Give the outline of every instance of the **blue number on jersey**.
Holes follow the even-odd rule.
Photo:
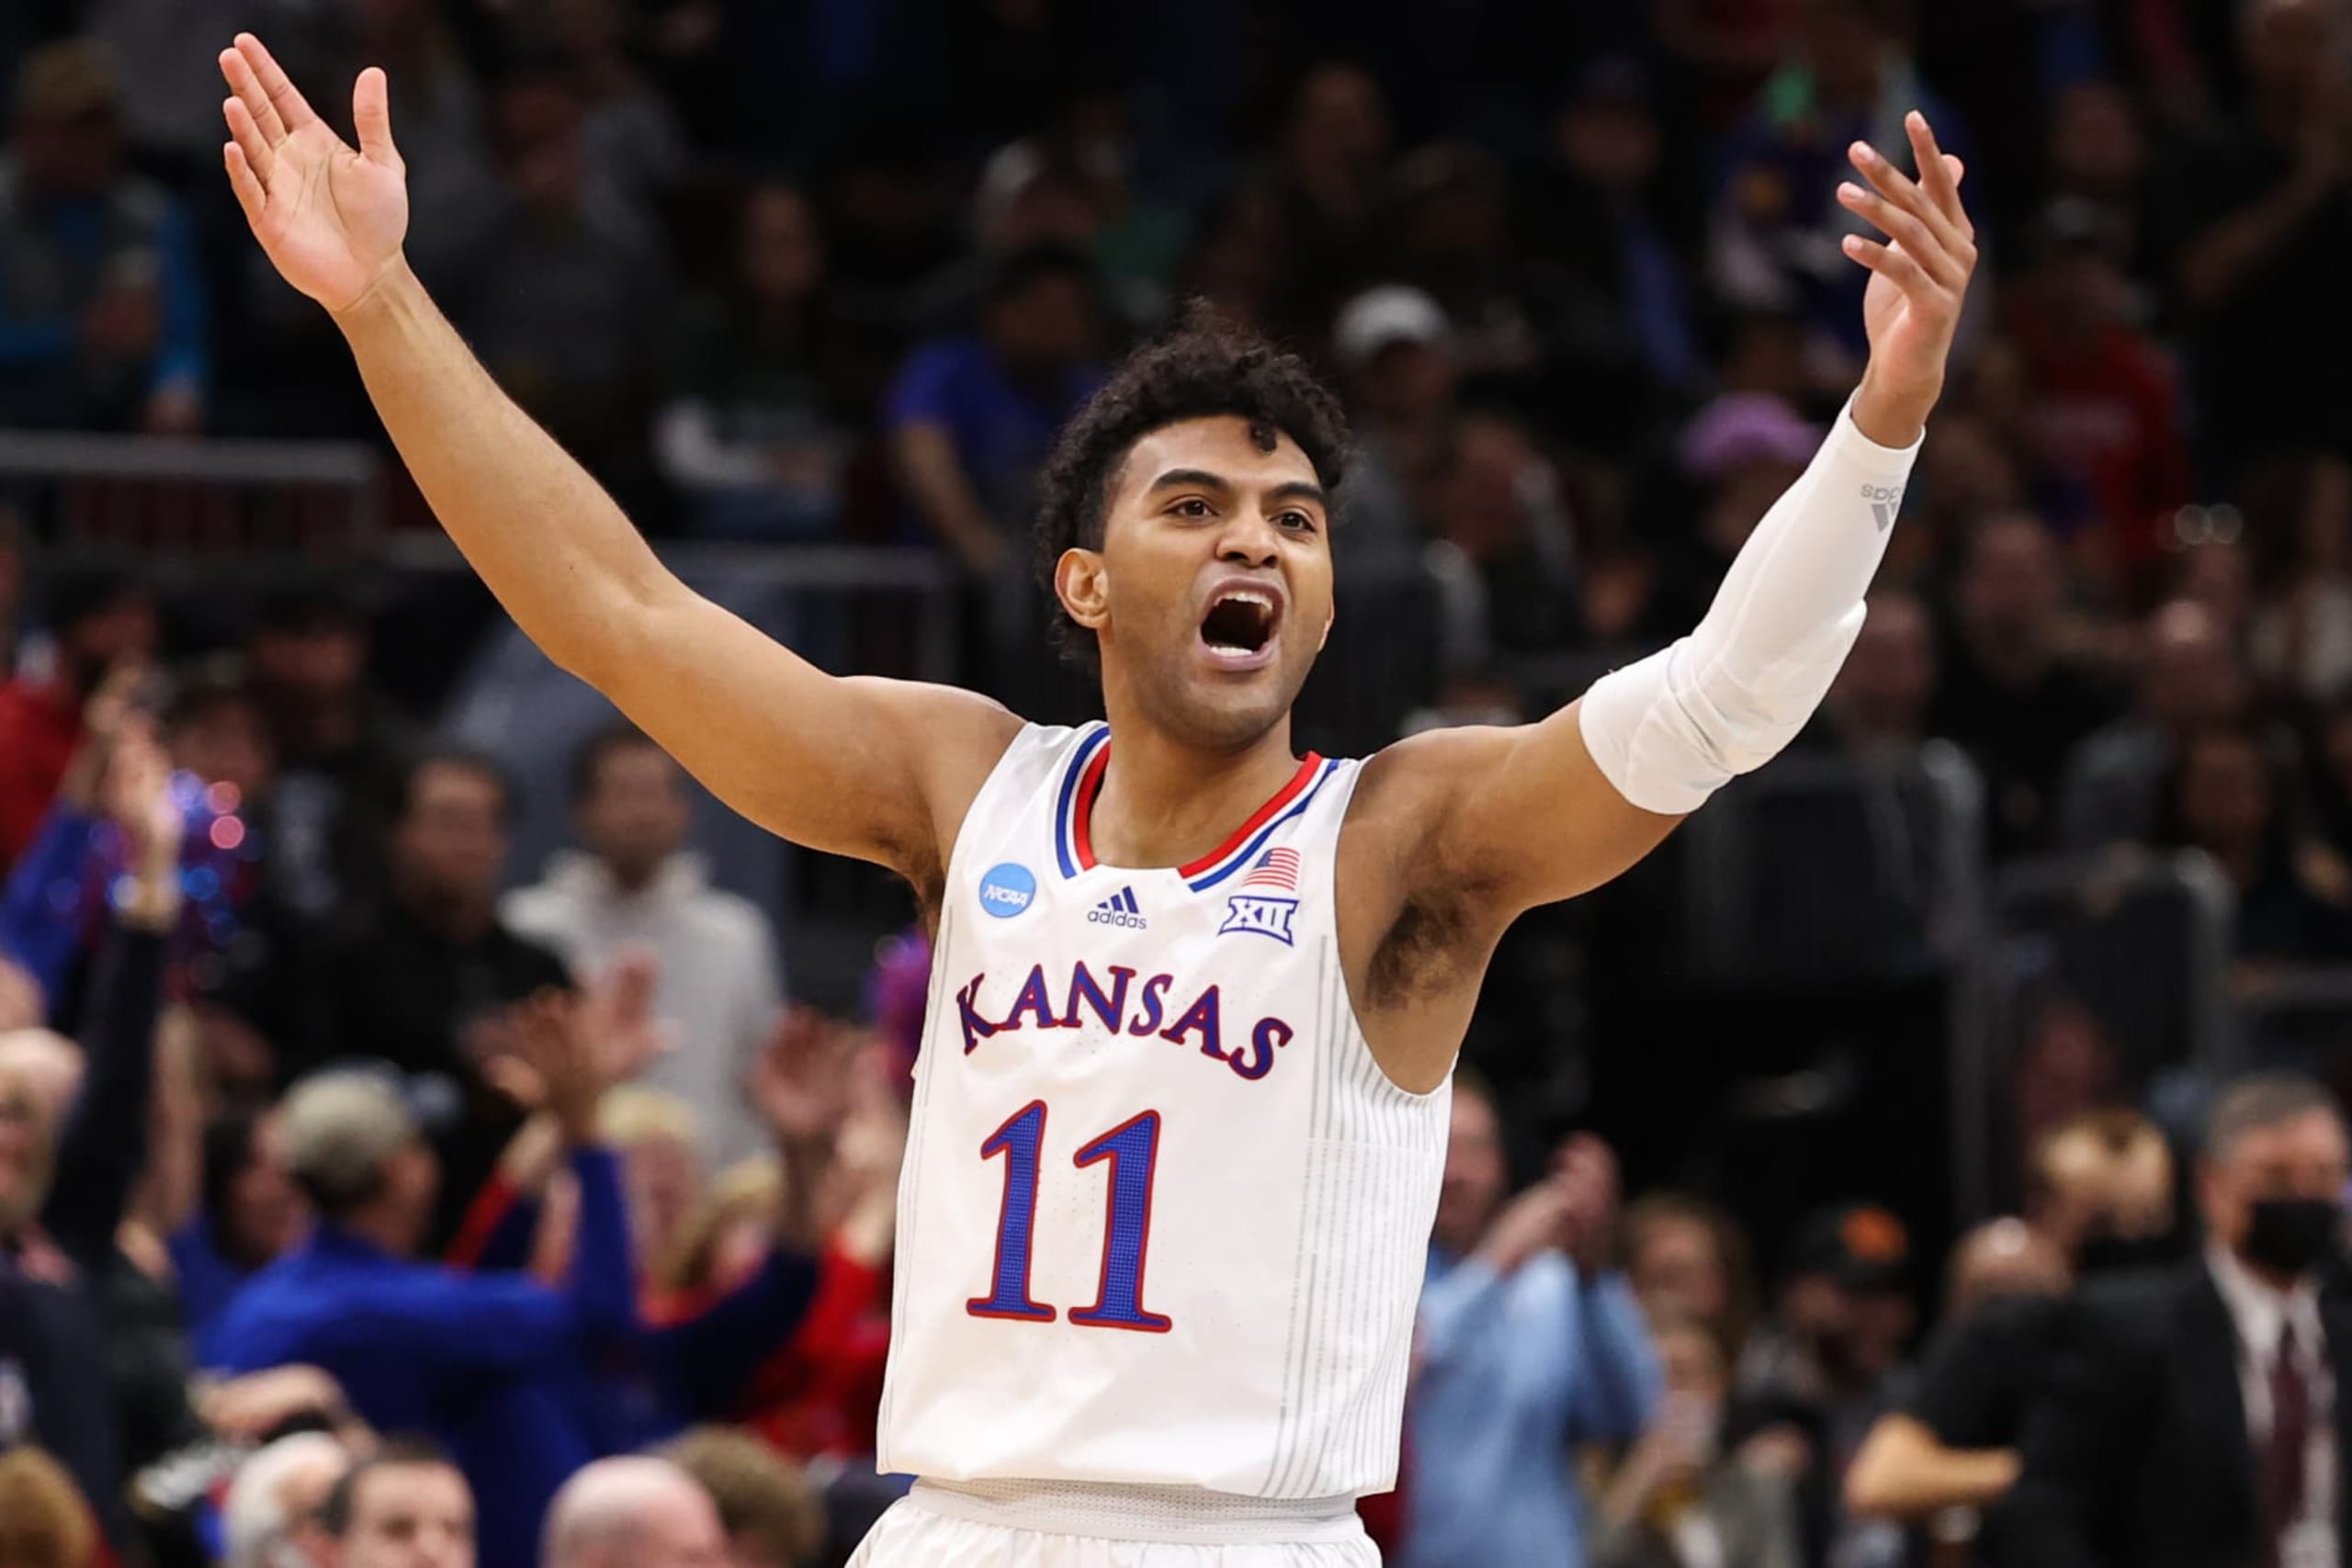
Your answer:
[[[976,1316],[1048,1322],[1057,1318],[1055,1310],[1029,1299],[1028,1288],[1040,1167],[1039,1152],[1047,1111],[1042,1101],[1032,1101],[1000,1127],[980,1147],[984,1161],[1002,1152],[1008,1157],[995,1256],[992,1294],[967,1302],[967,1311]]]

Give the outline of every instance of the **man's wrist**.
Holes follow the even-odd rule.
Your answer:
[[[367,288],[350,302],[329,314],[348,339],[355,341],[362,334],[381,330],[424,299],[423,286],[401,252],[391,257]]]
[[[1941,378],[1927,385],[1904,388],[1890,387],[1874,365],[1867,367],[1849,406],[1849,416],[1859,433],[1877,446],[1897,451],[1908,449],[1920,440],[1927,418],[1941,395]]]

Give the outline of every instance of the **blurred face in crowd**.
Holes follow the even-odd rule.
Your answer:
[[[2067,1260],[2052,1242],[2019,1219],[2006,1217],[1975,1228],[1957,1245],[1950,1269],[1950,1314],[1955,1318],[1965,1316],[1987,1300],[1997,1296],[2060,1294],[2068,1283]]]
[[[1926,711],[1934,691],[1938,672],[1932,627],[1926,611],[1917,599],[1908,593],[1890,592],[1871,596],[1865,623],[1852,651],[1833,683],[1830,702],[1857,739],[1916,741],[1923,736]]]
[[[1803,0],[1797,39],[1802,56],[1812,71],[1824,98],[1834,104],[1850,107],[1870,103],[1878,94],[1881,70],[1890,43],[1869,0]]]
[[[2053,175],[2060,187],[2095,196],[2127,197],[2133,191],[2143,169],[2144,149],[2132,103],[2121,89],[2108,83],[2091,83],[2071,87],[2060,95],[2053,107],[2049,152]]]
[[[624,888],[641,888],[683,845],[691,821],[691,804],[685,792],[684,773],[673,761],[653,745],[632,743],[609,746],[596,765],[593,784],[577,806],[577,826],[584,844],[605,863]]]
[[[254,677],[275,705],[297,709],[331,708],[347,702],[358,691],[363,676],[368,648],[364,631],[357,623],[321,616],[304,625],[257,629],[248,642],[248,658]]]
[[[745,200],[739,262],[743,283],[752,297],[763,305],[785,308],[799,305],[814,292],[824,274],[824,254],[813,209],[802,192],[788,185],[757,186]]]
[[[1627,1260],[1629,1281],[1647,1313],[1656,1319],[1684,1317],[1702,1324],[1721,1325],[1731,1312],[1731,1291],[1727,1270],[1712,1227],[1695,1215],[1668,1214],[1645,1227]]]
[[[383,1187],[379,1201],[388,1221],[387,1229],[395,1252],[404,1255],[415,1252],[422,1244],[439,1192],[440,1173],[437,1158],[431,1145],[420,1137],[409,1142],[386,1160]]]
[[[12,1236],[33,1219],[45,1195],[50,1171],[51,1126],[35,1090],[20,1071],[0,1066],[0,1237]]]
[[[2341,40],[2335,0],[2255,0],[2242,10],[2242,54],[2256,100],[2278,114],[2306,113],[2335,85],[2342,68],[2339,54]]]
[[[2245,674],[2215,618],[2200,604],[2177,601],[2159,609],[2149,621],[2141,699],[2151,719],[2179,731],[2230,720],[2243,708],[2246,694]]]
[[[249,1267],[258,1267],[291,1248],[307,1230],[311,1218],[308,1201],[290,1179],[281,1153],[279,1123],[274,1115],[255,1120],[247,1162],[238,1169],[228,1189],[229,1212],[214,1221],[226,1232],[221,1240],[236,1258]]]
[[[1361,177],[1374,171],[1389,146],[1389,128],[1383,97],[1375,79],[1359,67],[1339,63],[1323,65],[1309,73],[1297,90],[1286,140],[1289,164],[1313,186],[1334,176]]]
[[[635,1138],[626,1149],[624,1174],[632,1233],[643,1257],[666,1257],[679,1234],[702,1200],[703,1183],[699,1154],[692,1143],[666,1133]]]
[[[499,139],[505,152],[508,181],[517,196],[529,209],[545,213],[566,213],[578,208],[582,180],[579,101],[568,87],[551,79],[537,79],[511,85],[501,94],[497,107]]]
[[[493,897],[505,863],[508,843],[503,789],[500,781],[472,765],[444,760],[424,764],[412,782],[409,799],[393,836],[397,869],[405,896],[422,906],[480,908]]]
[[[28,181],[40,190],[65,195],[87,195],[104,191],[120,175],[122,133],[119,117],[110,106],[103,104],[86,107],[27,109],[16,121],[15,149]]]
[[[1551,489],[1551,471],[1524,432],[1510,421],[1482,416],[1464,420],[1454,432],[1448,476],[1442,490],[1444,535],[1476,562],[1507,558],[1528,539],[1530,502]]]
[[[30,1094],[45,1125],[62,1127],[82,1089],[86,1066],[83,1052],[72,1040],[44,1027],[29,1026],[0,1032],[0,1070],[12,1074]]]
[[[2135,1125],[2075,1125],[2052,1136],[2041,1154],[2039,1174],[2041,1192],[2033,1214],[2034,1227],[2071,1255],[2086,1243],[2134,1242],[2165,1237],[2175,1228],[2174,1168],[2169,1147],[2154,1126],[2142,1122]]]
[[[1714,1339],[1699,1322],[1670,1320],[1653,1333],[1666,1394],[1675,1399],[1719,1411],[1729,1392],[1724,1355]]]
[[[2243,1132],[2228,1146],[2211,1151],[2199,1166],[2199,1195],[2208,1235],[2242,1257],[2258,1260],[2265,1251],[2256,1231],[2263,1207],[2297,1200],[2335,1213],[2352,1173],[2352,1154],[2341,1119],[2330,1109],[2318,1108]]]
[[[275,770],[274,744],[259,704],[246,695],[223,693],[209,697],[174,721],[167,741],[174,767],[189,772],[209,784],[227,784],[236,790],[241,802],[255,802],[266,795]]]
[[[2064,584],[2055,547],[2037,519],[2012,512],[1979,522],[1970,539],[1955,597],[1962,626],[1977,659],[1996,666],[2007,664],[2038,673],[2064,603]]]
[[[2269,766],[2256,743],[2245,736],[2224,732],[2203,735],[2191,741],[2181,763],[2176,810],[2189,842],[2221,858],[2226,865],[2242,863],[2257,852],[2274,810]]]
[[[1561,118],[1556,133],[1556,149],[1565,164],[1591,186],[1613,194],[1637,193],[1655,174],[1660,153],[1657,125],[1641,101],[1627,92],[1595,95],[1570,107]]]
[[[1284,720],[1329,629],[1333,608],[1329,511],[1312,464],[1291,438],[1277,434],[1272,451],[1261,451],[1245,420],[1222,416],[1182,421],[1151,432],[1132,446],[1112,484],[1102,548],[1069,550],[1058,564],[1055,585],[1075,618],[1099,634],[1105,689],[1136,705],[1152,727],[1188,745],[1220,750],[1246,746]],[[1250,602],[1233,595],[1236,584],[1246,586]]]
[[[355,1484],[349,1528],[332,1546],[326,1568],[473,1568],[475,1562],[475,1514],[472,1497],[464,1478],[453,1466],[438,1463],[388,1463],[369,1469]]]
[[[1806,1273],[1791,1278],[1782,1288],[1781,1318],[1790,1335],[1809,1354],[1824,1377],[1835,1388],[1850,1391],[1872,1387],[1894,1366],[1917,1315],[1900,1289],[1853,1287],[1826,1273]]]
[[[1450,404],[1458,379],[1453,356],[1444,345],[1400,338],[1382,345],[1355,375],[1356,400],[1377,420],[1397,425],[1422,423],[1439,419]]]
[[[0,957],[0,1032],[33,1028],[40,1023],[46,1013],[41,986],[28,971],[5,957]]]
[[[1473,1251],[1506,1194],[1509,1179],[1498,1119],[1487,1096],[1457,1088],[1453,1102],[1450,1136],[1433,1234],[1439,1244],[1460,1255]]]
[[[1079,275],[1056,272],[1035,277],[1025,285],[991,301],[983,311],[983,325],[991,345],[1016,377],[1056,375],[1092,359],[1097,352],[1100,332],[1098,306],[1092,288]]]
[[[726,1568],[729,1561],[728,1540],[715,1506],[698,1485],[684,1483],[649,1496],[638,1509],[638,1527],[627,1562],[632,1568]]]
[[[153,603],[142,592],[131,592],[74,621],[59,634],[59,651],[65,672],[78,691],[93,692],[110,670],[127,664],[146,663],[153,659],[158,642],[158,630]]]

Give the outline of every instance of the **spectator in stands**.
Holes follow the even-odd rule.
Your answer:
[[[1870,595],[1866,621],[1847,660],[1834,681],[1826,704],[1824,726],[1848,753],[1865,759],[1901,761],[1911,759],[1929,735],[1928,717],[1937,684],[1938,666],[1933,624],[1924,604],[1914,595],[1900,590],[1882,590]]]
[[[259,1270],[299,1244],[312,1221],[309,1205],[286,1168],[281,1121],[277,1116],[232,1111],[212,1121],[203,1131],[199,1204],[195,1217],[169,1240],[181,1304],[190,1336],[203,1355],[216,1324],[240,1289]]]
[[[1502,656],[1530,656],[1561,651],[1579,642],[1572,534],[1562,497],[1559,473],[1521,421],[1498,410],[1467,411],[1452,423],[1435,485],[1438,534],[1476,574],[1486,595],[1482,617],[1490,649]]]
[[[1729,1364],[1736,1365],[1756,1315],[1756,1292],[1746,1235],[1727,1213],[1703,1200],[1676,1192],[1653,1192],[1637,1199],[1627,1208],[1623,1237],[1627,1280],[1652,1322],[1671,1318],[1697,1322],[1714,1336]]]
[[[827,260],[816,209],[797,186],[777,181],[754,186],[742,199],[730,285],[719,299],[696,305],[673,353],[664,403],[655,425],[656,451],[668,479],[693,498],[692,529],[718,536],[801,539],[829,536],[839,525],[865,375],[842,303],[826,291]]]
[[[11,1568],[97,1568],[105,1561],[87,1500],[77,1492],[71,1475],[40,1448],[21,1447],[0,1454],[0,1562]]]
[[[126,746],[108,769],[108,811],[131,847],[129,874],[115,894],[113,921],[93,978],[80,1027],[88,1064],[61,1122],[54,1088],[45,1095],[17,1071],[0,1078],[0,1289],[7,1322],[0,1339],[0,1370],[15,1362],[13,1420],[67,1465],[116,1543],[129,1543],[120,1498],[125,1450],[107,1351],[119,1348],[107,1280],[116,1269],[117,1236],[140,1171],[153,1069],[153,1043],[162,998],[164,938],[180,912],[179,810],[169,792],[164,761],[151,741]]]
[[[406,1072],[438,1076],[463,1093],[467,1114],[442,1140],[447,1184],[435,1235],[446,1236],[520,1120],[506,1100],[492,1092],[477,1060],[500,1008],[570,980],[565,964],[548,949],[517,935],[498,919],[497,897],[507,856],[508,785],[492,764],[466,753],[443,752],[424,757],[410,773],[390,840],[390,897],[331,941],[309,975],[302,1035],[291,1043],[294,1063],[314,1065],[341,1057],[379,1058]]]
[[[555,1497],[547,1524],[544,1568],[729,1568],[729,1539],[712,1495],[681,1467],[666,1460],[642,1456],[599,1461],[576,1473]]]
[[[978,333],[919,346],[901,370],[888,396],[885,416],[897,482],[927,530],[976,577],[991,578],[1021,553],[1007,539],[1026,525],[1031,483],[1062,423],[1100,383],[1101,321],[1094,272],[1082,252],[1046,243],[1006,257],[980,306]]]
[[[2326,705],[2352,691],[2352,465],[2336,456],[2304,452],[2273,459],[2250,475],[2244,502],[2250,536],[2268,544],[2271,558],[2262,604],[2254,617],[2250,648],[2256,671],[2267,682],[2305,701]]]
[[[1611,1480],[1600,1503],[1600,1528],[1589,1559],[1597,1568],[1798,1568],[1800,1558],[1793,1502],[1786,1477],[1722,1446],[1729,1378],[1722,1345],[1711,1329],[1696,1321],[1669,1318],[1652,1327],[1666,1390],[1659,1411]]]
[[[204,279],[190,220],[167,190],[123,168],[119,96],[111,69],[95,41],[67,39],[32,51],[17,71],[13,138],[0,160],[0,250],[9,260],[0,282],[0,425],[193,434],[201,424],[209,374]]]
[[[592,205],[626,213],[639,232],[650,232],[658,220],[658,199],[686,173],[691,152],[678,112],[647,78],[632,53],[629,30],[634,16],[615,0],[572,0],[551,8],[551,31],[567,62],[569,81],[582,106],[581,136],[586,176],[593,184]]]
[[[2046,529],[2030,514],[2014,512],[1985,517],[1959,543],[1960,556],[1940,662],[1943,673],[1930,717],[1930,729],[1961,744],[1985,777],[1991,844],[1997,858],[2037,850],[2047,842],[2055,826],[2056,789],[2065,758],[2076,743],[2113,715],[2113,704],[2103,684],[2066,653],[2064,638],[2066,587],[2058,553]]]
[[[2152,253],[2147,210],[2147,152],[2133,96],[2113,81],[2086,81],[2066,87],[2052,99],[2047,122],[2045,194],[2052,201],[2079,204],[2095,213],[2101,231],[2117,241],[2127,276],[2132,281],[2132,316],[2144,321],[2153,315],[2149,287],[2155,279],[2159,259]]]
[[[2337,1560],[2352,1472],[2340,1460],[2343,1408],[2328,1390],[2346,1386],[2345,1348],[2352,1337],[2344,1303],[2321,1281],[2338,1253],[2352,1156],[2340,1108],[2315,1082],[2286,1076],[2257,1076],[2234,1082],[2221,1096],[2207,1124],[2195,1188],[2208,1241],[2204,1253],[2160,1275],[2085,1292],[2056,1375],[2028,1424],[2008,1539],[2020,1568],[2113,1564],[2161,1568],[2234,1562],[2320,1562]]]
[[[1364,284],[1380,243],[1374,226],[1393,145],[1389,108],[1378,78],[1360,64],[1325,60],[1302,73],[1288,103],[1269,184],[1279,208],[1274,246],[1284,256],[1283,284],[1272,304],[1272,324],[1278,335],[1302,342],[1317,341],[1340,300]]]
[[[1332,354],[1345,378],[1353,444],[1343,494],[1350,524],[1350,554],[1405,556],[1420,547],[1427,531],[1415,502],[1428,494],[1429,480],[1444,464],[1458,373],[1452,350],[1452,329],[1438,303],[1418,288],[1383,284],[1349,299],[1332,325]]]
[[[825,1543],[827,1532],[824,1507],[798,1470],[765,1444],[745,1433],[723,1427],[698,1427],[664,1447],[661,1455],[684,1471],[709,1495],[718,1511],[728,1543],[727,1568],[805,1568]]]
[[[1847,1476],[1848,1506],[1863,1515],[1931,1522],[1938,1538],[1975,1537],[1997,1559],[2006,1519],[1996,1507],[2017,1481],[2019,1444],[2032,1404],[2055,1373],[2069,1326],[2068,1282],[2139,1274],[2176,1260],[2173,1161],[2162,1134],[2137,1113],[2109,1109],[2076,1116],[2041,1140],[2030,1163],[2027,1221],[1998,1220],[1977,1235],[2014,1228],[2008,1268],[2037,1252],[2054,1256],[2058,1277],[2036,1276],[2028,1288],[1973,1302],[1961,1297],[1958,1274],[1966,1252],[1956,1257],[1951,1314],[1923,1359],[1920,1376],[1901,1404],[1876,1424]]]
[[[1659,1371],[1638,1307],[1623,1277],[1607,1264],[1619,1203],[1614,1156],[1600,1140],[1582,1134],[1562,1144],[1545,1178],[1511,1198],[1497,1108],[1480,1082],[1457,1076],[1450,1144],[1420,1313],[1408,1449],[1412,1458],[1408,1535],[1396,1559],[1408,1568],[1448,1568],[1488,1562],[1579,1563],[1585,1560],[1585,1513],[1570,1480],[1567,1455],[1580,1442],[1629,1440],[1652,1419],[1658,1399]]]
[[[221,1529],[226,1550],[223,1568],[323,1568],[330,1548],[321,1517],[325,1502],[352,1463],[352,1456],[335,1438],[319,1431],[302,1431],[275,1440],[242,1463],[221,1506]]]
[[[441,1449],[427,1440],[396,1438],[351,1466],[329,1492],[320,1510],[321,1568],[473,1568],[477,1559],[477,1507],[466,1476]],[[490,1555],[489,1562],[526,1563],[529,1558]]]
[[[152,596],[136,579],[108,570],[62,572],[51,581],[43,596],[43,623],[53,649],[45,668],[24,668],[0,690],[0,864],[11,864],[25,852],[62,782],[85,730],[85,710],[110,671],[145,663],[153,655],[158,637]]]
[[[625,951],[645,951],[657,964],[652,1012],[675,1031],[679,1048],[656,1060],[644,1081],[683,1099],[701,1131],[703,1155],[724,1165],[763,1147],[762,1127],[741,1091],[744,1077],[775,1028],[783,1000],[775,934],[763,915],[744,898],[708,886],[700,861],[684,851],[693,810],[681,768],[641,732],[625,725],[590,740],[574,761],[573,818],[584,852],[558,855],[538,885],[507,895],[501,910],[508,928],[555,951],[582,976],[599,973]]]
[[[1966,1322],[1989,1302],[2017,1297],[2044,1298],[2064,1292],[2069,1278],[2066,1258],[2048,1238],[2015,1216],[2000,1216],[1967,1230],[1954,1246],[1946,1265],[1945,1324]]]
[[[1555,269],[1541,257],[1513,248],[1504,173],[1494,155],[1469,142],[1447,142],[1421,148],[1400,160],[1392,176],[1394,240],[1403,277],[1438,301],[1452,328],[1453,356],[1464,374],[1498,384],[1531,388],[1544,385],[1542,373],[1553,367],[1563,291]]]
[[[1649,637],[1661,640],[1683,615],[1700,616],[1712,601],[1736,553],[1785,488],[1803,472],[1821,440],[1821,429],[1801,417],[1783,395],[1764,391],[1726,391],[1704,404],[1684,427],[1674,448],[1674,533],[1660,541],[1657,582],[1640,621]]]
[[[1937,126],[1939,144],[1972,163],[1962,122],[1923,85],[1904,48],[1894,0],[1800,0],[1787,58],[1761,92],[1748,121],[1735,133],[1725,152],[1710,240],[1710,268],[1716,289],[1739,306],[1796,311],[1808,322],[1816,353],[1853,366],[1862,353],[1862,280],[1838,265],[1839,238],[1860,226],[1836,200],[1835,188],[1847,175],[1847,150],[1857,138],[1890,149],[1902,149],[1901,117],[1916,107]]]
[[[2177,510],[2192,500],[2189,454],[2177,414],[2179,395],[2168,363],[2131,313],[2128,280],[2121,269],[2125,239],[2103,210],[2084,200],[2061,200],[2045,210],[2039,223],[2040,263],[2027,284],[2014,291],[2008,334],[2020,347],[2030,389],[2032,430],[2042,456],[2090,501],[2095,513],[2075,541],[2074,555],[2094,579],[2122,598],[2146,592]]]
[[[2237,42],[2247,90],[2243,113],[2208,136],[2187,143],[2154,182],[2164,204],[2162,252],[2172,259],[2170,285],[2188,332],[2193,393],[2202,424],[2200,446],[2209,480],[2230,484],[2267,448],[2342,446],[2352,433],[2324,369],[2352,354],[2352,303],[2340,288],[2336,261],[2352,243],[2352,198],[2344,183],[2347,99],[2342,79],[2343,21],[2336,7],[2306,0],[2259,0],[2240,8]]]
[[[1892,1528],[1852,1517],[1841,1505],[1840,1491],[1846,1471],[1868,1429],[1896,1396],[1903,1349],[1913,1330],[1908,1236],[1896,1216],[1875,1205],[1849,1204],[1815,1212],[1800,1224],[1782,1271],[1774,1319],[1750,1337],[1738,1379],[1747,1420],[1756,1428],[1785,1427],[1803,1438],[1809,1454],[1799,1486],[1800,1517],[1809,1561],[1891,1565],[1899,1560],[1900,1537]]]
[[[1577,401],[1579,435],[1586,444],[1606,446],[1608,431],[1632,435],[1655,419],[1661,397],[1698,387],[1706,374],[1696,310],[1681,255],[1670,181],[1660,178],[1665,143],[1648,85],[1638,67],[1625,60],[1606,60],[1583,70],[1551,127],[1551,162],[1518,182],[1520,243],[1562,267],[1571,310],[1562,333],[1563,383],[1589,389]]]
[[[366,619],[349,599],[323,582],[269,595],[257,608],[244,647],[249,674],[269,720],[277,772],[271,823],[270,871],[277,896],[294,912],[312,920],[380,897],[385,883],[384,850],[414,744],[405,726],[367,683],[370,642]]]
[[[2202,731],[2184,742],[2165,784],[2154,838],[2160,846],[2198,848],[2211,857],[2235,895],[2234,927],[2239,984],[2254,985],[2276,966],[2352,959],[2352,875],[2331,852],[2306,835],[2289,807],[2282,772],[2255,731],[2222,726]]]
[[[418,1259],[443,1174],[415,1117],[391,1077],[348,1068],[311,1076],[290,1092],[282,1111],[288,1167],[320,1216],[311,1239],[262,1270],[233,1300],[214,1335],[209,1359],[224,1371],[243,1371],[296,1362],[322,1367],[344,1387],[355,1410],[379,1429],[427,1431],[449,1445],[480,1498],[484,1554],[494,1563],[528,1562],[547,1504],[563,1479],[600,1451],[571,1393],[594,1344],[621,1341],[635,1331],[633,1269],[614,1158],[594,1144],[596,1105],[607,1085],[608,1055],[587,1037],[573,1002],[545,995],[521,1010],[514,1047],[542,1084],[580,1198],[576,1250],[568,1281],[554,1289],[518,1275],[466,1276]]]
[[[657,340],[668,306],[666,257],[634,213],[601,203],[589,175],[582,133],[582,104],[569,79],[559,71],[532,71],[512,76],[497,90],[492,120],[507,192],[505,205],[449,281],[453,310],[488,370],[555,436],[588,459],[608,481],[635,473],[652,402]]]
[[[2124,842],[2144,842],[2155,829],[2165,783],[2177,769],[2187,739],[2207,728],[2234,724],[2245,718],[2251,698],[2250,681],[2222,627],[2202,605],[2176,600],[2151,615],[2143,636],[2137,701],[2133,711],[2085,739],[2069,758],[2060,790],[2061,841],[2071,851],[2092,851]]]

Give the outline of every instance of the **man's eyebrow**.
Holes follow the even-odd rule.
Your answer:
[[[1148,488],[1153,491],[1182,488],[1207,488],[1229,492],[1233,487],[1228,479],[1205,470],[1181,468],[1163,472]]]
[[[1270,501],[1306,501],[1329,510],[1329,497],[1323,488],[1317,484],[1306,481],[1289,481],[1272,488],[1266,494]]]

